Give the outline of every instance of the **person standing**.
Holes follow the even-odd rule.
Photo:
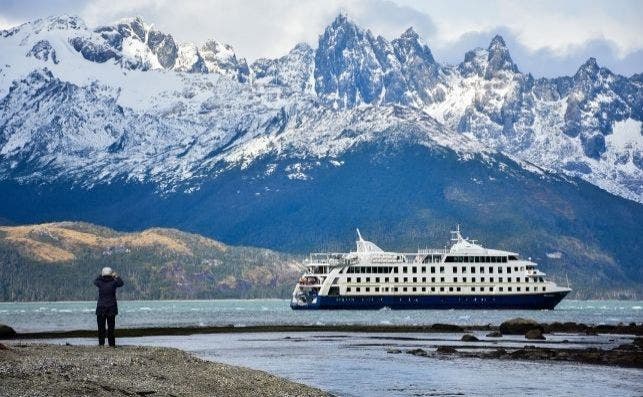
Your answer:
[[[101,275],[94,280],[94,284],[98,289],[98,298],[96,310],[99,345],[104,346],[106,333],[108,341],[110,347],[115,347],[115,320],[118,310],[116,296],[116,289],[124,285],[122,279],[109,267],[104,267],[101,272]],[[105,328],[107,324],[107,333]]]

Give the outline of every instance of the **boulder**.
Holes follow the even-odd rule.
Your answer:
[[[2,324],[0,324],[0,339],[9,339],[14,337],[17,335],[14,329],[6,325]]]
[[[428,354],[425,350],[418,348],[419,349],[415,349],[407,350],[406,353],[418,356],[427,356]]]
[[[499,328],[500,332],[504,335],[524,335],[528,331],[534,329],[538,329],[542,332],[544,332],[544,327],[534,320],[530,319],[519,318],[515,318],[506,321],[501,324]]]
[[[436,352],[442,354],[452,354],[457,352],[458,351],[454,348],[450,346],[438,346]]]
[[[475,342],[479,341],[479,339],[473,335],[469,334],[466,334],[462,336],[461,341],[466,342]]]
[[[525,339],[538,340],[543,340],[547,339],[545,338],[541,329],[530,329],[532,330],[528,330],[525,334]]]
[[[387,353],[392,354],[399,354],[403,352],[399,349],[387,349]]]
[[[487,337],[491,337],[493,338],[502,337],[502,333],[499,331],[492,331],[485,336]]]

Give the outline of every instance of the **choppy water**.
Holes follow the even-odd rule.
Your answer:
[[[420,325],[438,323],[465,324],[498,324],[507,319],[517,317],[532,318],[540,322],[569,321],[591,324],[609,324],[643,322],[643,301],[585,301],[563,300],[555,310],[544,311],[492,310],[432,310],[394,311],[390,310],[370,311],[291,311],[288,300],[260,300],[159,301],[120,301],[117,327],[149,327],[226,325],[245,326],[249,325],[314,324],[369,324]],[[83,302],[36,302],[22,303],[0,302],[0,323],[8,324],[20,332],[54,330],[95,329],[94,302]]]
[[[529,396],[641,396],[643,392],[643,371],[636,369],[562,363],[491,360],[461,358],[434,358],[418,357],[406,354],[390,354],[385,351],[390,348],[408,349],[415,348],[433,349],[440,344],[460,344],[458,334],[382,334],[325,332],[321,333],[260,333],[128,338],[119,339],[118,344],[128,344],[173,347],[191,352],[205,359],[257,369],[329,391],[339,396]],[[609,348],[624,341],[612,336],[593,337],[568,335],[554,336],[548,335],[547,343],[569,339],[565,347],[580,343]],[[524,345],[524,340],[508,341],[504,338],[492,341],[506,346]],[[95,344],[93,339],[65,339],[58,343]],[[475,333],[480,339],[484,339],[484,333]]]

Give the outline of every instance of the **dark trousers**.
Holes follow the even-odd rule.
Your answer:
[[[98,314],[97,318],[99,345],[104,347],[106,334],[108,339],[109,346],[115,347],[115,315],[102,315]],[[107,332],[105,327],[107,324]]]

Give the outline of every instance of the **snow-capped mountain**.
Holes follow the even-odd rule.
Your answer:
[[[249,65],[230,46],[210,39],[201,43],[176,43],[173,37],[136,17],[93,29],[76,17],[49,17],[0,32],[0,222],[31,223],[56,220],[85,220],[125,230],[164,225],[213,236],[226,242],[301,252],[352,240],[352,227],[371,229],[378,242],[411,249],[437,239],[453,223],[465,221],[491,245],[498,244],[539,256],[546,269],[574,269],[590,292],[596,286],[615,288],[628,283],[640,291],[641,223],[643,216],[643,142],[641,131],[643,104],[643,78],[617,76],[590,59],[574,76],[540,80],[519,71],[502,37],[493,38],[488,48],[469,51],[459,65],[440,64],[413,28],[390,41],[358,26],[342,14],[320,34],[316,49],[303,42],[278,59],[260,59]]]
[[[193,43],[177,44],[172,37],[138,18],[124,19],[113,25],[90,29],[77,17],[49,17],[2,32],[1,48],[6,60],[1,72],[2,114],[2,174],[7,178],[17,177],[12,170],[26,158],[40,165],[59,167],[60,175],[83,174],[79,179],[86,184],[116,176],[161,182],[162,189],[176,189],[176,182],[190,180],[201,172],[212,172],[219,161],[247,163],[267,152],[306,154],[328,159],[372,134],[398,123],[415,123],[427,133],[422,137],[450,147],[475,151],[498,150],[547,169],[579,176],[613,193],[643,203],[643,149],[640,129],[643,116],[643,86],[640,78],[617,76],[590,59],[575,76],[539,80],[518,71],[501,36],[494,37],[488,49],[475,49],[466,54],[463,63],[453,66],[437,64],[430,50],[411,27],[391,43],[340,15],[320,36],[317,50],[301,43],[282,59],[258,59],[251,67],[228,45],[210,39],[200,47]],[[37,102],[35,111],[43,113],[42,117],[28,116],[12,107]],[[43,174],[22,172],[19,178],[41,178]],[[38,139],[43,132],[57,136],[44,143]],[[343,130],[363,127],[348,138]],[[76,96],[53,90],[63,86]],[[35,149],[45,143],[46,152]],[[76,118],[68,119],[75,107]],[[199,186],[196,179],[189,188]],[[76,111],[87,106],[88,112]]]

